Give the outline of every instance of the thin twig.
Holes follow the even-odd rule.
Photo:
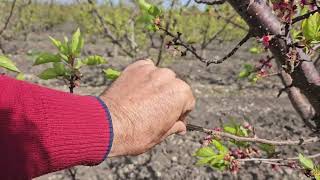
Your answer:
[[[77,170],[76,168],[71,168],[67,170],[67,172],[69,175],[71,179],[72,180],[76,180]]]
[[[212,36],[213,37],[208,38],[208,39],[207,41],[207,36],[210,23],[209,21],[207,25],[207,26],[205,30],[203,44],[202,42],[201,49],[204,49],[214,40],[223,32],[224,32],[228,25],[231,24],[231,21],[226,21],[226,22],[223,27]],[[226,19],[230,20],[235,17],[235,14],[233,15]]]
[[[88,0],[88,3],[92,5],[92,12],[98,19],[103,28],[105,36],[109,38],[110,39],[112,43],[116,44],[125,54],[131,57],[133,57],[133,54],[126,49],[112,33],[109,28],[106,24],[105,20],[104,19],[100,14],[97,9],[94,2],[92,0]]]
[[[16,0],[13,0],[12,3],[9,15],[6,20],[4,26],[0,31],[0,37],[7,28],[9,24],[11,18],[13,14],[14,9],[16,4]]]
[[[303,15],[297,17],[293,19],[292,20],[291,24],[294,24],[298,22],[308,18],[314,14],[318,12],[319,13],[320,13],[320,9],[319,8],[313,11],[311,11]]]
[[[232,51],[222,58],[220,59],[215,59],[209,60],[203,57],[197,53],[195,48],[191,45],[184,42],[181,38],[181,33],[177,33],[177,35],[175,35],[166,29],[159,26],[159,29],[165,32],[166,34],[167,35],[173,38],[172,42],[174,43],[171,45],[181,46],[185,48],[186,50],[187,51],[191,53],[199,60],[204,63],[206,63],[207,66],[211,64],[219,64],[223,62],[235,54],[240,47],[252,37],[252,34],[250,30],[245,37],[232,49]]]
[[[187,124],[187,129],[190,131],[197,131],[212,135],[217,136],[223,137],[231,139],[238,141],[245,142],[259,143],[273,145],[279,146],[290,145],[303,145],[312,143],[320,141],[318,137],[315,137],[307,139],[300,138],[299,140],[273,140],[263,139],[256,137],[246,137],[238,136],[228,133],[205,128],[198,126],[190,124]]]
[[[212,63],[217,64],[221,63],[235,54],[240,47],[249,40],[252,36],[250,30],[243,39],[233,48],[231,52],[230,52],[225,56],[221,59],[217,60],[211,60],[207,62],[207,66],[208,65]]]
[[[157,66],[159,66],[161,61],[164,47],[165,41],[165,35],[162,35],[161,38],[161,43],[160,48],[158,54],[156,65]],[[168,31],[171,23],[172,16],[173,12],[172,14],[172,9],[174,8],[176,1],[177,0],[172,0],[170,7],[168,19],[166,21],[165,30]]]

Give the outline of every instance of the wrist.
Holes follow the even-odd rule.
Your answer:
[[[125,122],[126,118],[127,120],[128,118],[122,116],[126,114],[119,105],[114,103],[111,97],[101,96],[100,98],[108,108],[109,114],[112,115],[113,136],[113,140],[111,148],[109,154],[108,152],[108,157],[114,157],[119,156],[128,155],[127,150],[128,152],[127,144],[132,141],[132,137],[130,131],[131,133],[132,129],[130,126],[130,124]]]
[[[99,97],[96,97],[99,102],[104,110],[106,115],[106,118],[108,122],[109,126],[109,134],[110,132],[109,139],[109,143],[107,149],[107,150],[103,159],[104,160],[108,157],[112,157],[110,156],[112,147],[114,142],[114,131],[113,122],[112,118],[111,113],[107,105],[104,100]]]

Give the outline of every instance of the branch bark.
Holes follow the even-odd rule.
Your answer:
[[[223,137],[226,138],[234,140],[240,142],[246,142],[259,143],[273,145],[277,146],[296,145],[303,145],[312,143],[319,142],[320,140],[318,137],[314,137],[307,139],[301,138],[298,140],[272,140],[264,139],[256,137],[246,137],[238,136],[228,133],[220,131],[212,130],[213,129],[208,129],[198,126],[190,124],[187,124],[187,129],[190,131],[196,131],[205,133],[210,135]]]
[[[302,49],[297,48],[299,57],[303,60],[292,74],[284,72],[281,73],[282,80],[287,88],[289,87],[287,92],[292,103],[303,119],[307,121],[311,119],[318,119],[320,114],[320,76],[313,63],[311,62],[309,57],[304,53]],[[273,38],[270,45],[270,49],[280,66],[283,65],[288,61],[286,54],[289,49],[290,37],[287,38],[287,43],[283,38],[279,38],[285,34],[285,28],[284,26],[273,13],[270,7],[263,1],[241,0],[227,0],[231,5],[246,22],[255,34],[255,36],[261,37],[264,35],[271,34],[276,36],[277,38]]]
[[[269,158],[271,159],[265,158],[255,158],[241,159],[237,159],[238,161],[245,162],[253,161],[258,162],[265,162],[263,161],[270,162],[284,161],[293,160],[299,160],[299,157],[291,157],[287,158],[273,158],[275,159]],[[305,156],[311,159],[315,158],[320,157],[320,153],[316,153],[318,154],[312,154],[314,155]]]

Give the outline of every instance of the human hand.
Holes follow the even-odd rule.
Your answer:
[[[184,134],[186,131],[186,125],[184,121],[186,116],[194,107],[195,103],[195,99],[192,93],[190,86],[183,81],[177,78],[174,72],[165,68],[157,68],[151,60],[140,60],[130,65],[124,70],[119,78],[113,83],[111,87],[103,93],[100,97],[105,102],[108,107],[112,117],[114,133],[114,138],[112,148],[109,157],[125,155],[137,155],[145,152],[162,141],[171,134]]]

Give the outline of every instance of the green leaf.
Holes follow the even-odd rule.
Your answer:
[[[65,42],[61,44],[60,48],[59,52],[60,50],[60,56],[62,54],[66,56],[66,57],[70,56],[70,49],[68,43],[69,42]]]
[[[150,25],[148,24],[153,24],[153,19],[155,18],[148,14],[143,14],[136,20],[139,22],[145,24],[145,26]]]
[[[261,78],[255,74],[251,74],[248,78],[250,82],[255,83]]]
[[[225,132],[232,134],[236,134],[237,132],[236,128],[233,126],[228,125],[224,125],[223,129],[224,129]]]
[[[59,55],[64,61],[68,62],[69,60],[67,56],[65,54],[59,53]]]
[[[160,29],[158,28],[159,27],[153,24],[150,24],[146,26],[146,28],[148,31],[155,32]]]
[[[110,68],[107,69],[102,71],[104,72],[107,79],[114,80],[118,78],[120,75],[122,73],[118,71]]]
[[[80,54],[81,54],[82,50],[84,46],[84,38],[81,36],[79,39],[79,41],[77,49],[77,53]]]
[[[2,67],[10,71],[16,72],[20,72],[20,71],[15,65],[12,60],[11,60],[8,58],[4,56],[0,56],[0,67]]]
[[[228,148],[225,146],[219,141],[214,139],[215,140],[212,140],[211,144],[213,144],[220,153],[221,154],[227,154],[228,152]]]
[[[33,66],[47,63],[54,62],[60,62],[61,60],[59,55],[51,54],[53,53],[44,52],[42,53],[40,53],[36,59],[33,65]]]
[[[102,57],[97,55],[93,55],[95,56],[90,56],[83,60],[81,60],[83,64],[93,66],[91,65],[95,65],[104,64],[108,62]]]
[[[49,68],[43,71],[43,72],[38,75],[38,77],[45,80],[57,78],[59,75],[60,74],[57,74],[54,68]]]
[[[59,50],[61,49],[61,45],[62,45],[61,41],[57,40],[50,36],[49,37],[49,38],[54,46]]]
[[[197,150],[195,154],[195,156],[202,157],[211,157],[217,154],[213,151],[213,150],[212,148],[207,146],[208,147],[203,147]]]
[[[69,40],[67,36],[64,36],[64,42],[67,43],[69,42]]]
[[[76,56],[79,55],[83,46],[84,41],[81,35],[80,29],[78,28],[74,34],[73,34],[71,42],[71,53]]]
[[[307,41],[318,40],[320,40],[320,15],[319,13],[315,13],[307,19],[302,22],[302,30],[303,34],[305,37]]]
[[[24,80],[25,78],[24,74],[23,73],[19,73],[16,77],[17,80]]]
[[[251,47],[249,50],[250,53],[255,54],[260,54],[261,53],[261,49],[260,49],[257,47]]]
[[[292,29],[291,32],[292,38],[296,41],[297,41],[302,38],[302,32],[300,30]]]
[[[227,163],[226,165],[226,161],[222,160],[224,159],[224,155],[219,155],[215,157],[210,163],[210,164],[212,168],[217,169],[223,171],[226,167]]]
[[[320,166],[319,165],[315,165],[311,172],[313,176],[314,176],[316,180],[320,180]]]
[[[148,11],[152,5],[148,3],[144,0],[137,0],[137,2],[141,10],[146,11]]]
[[[248,130],[243,127],[244,126],[239,126],[239,133],[242,137],[243,136],[247,137],[248,135]]]
[[[198,165],[205,165],[210,163],[210,161],[214,159],[214,156],[210,156],[212,157],[207,157],[198,159],[197,163],[195,164]]]
[[[253,71],[254,68],[253,67],[251,64],[244,64],[243,70],[239,73],[238,77],[241,78],[246,78],[250,76]]]
[[[148,12],[151,16],[156,17],[160,16],[161,14],[161,10],[156,6],[151,6],[148,10]]]
[[[299,160],[301,165],[305,168],[309,170],[312,170],[314,167],[313,161],[309,158],[304,156],[300,153],[299,154]]]
[[[76,62],[75,69],[79,69],[84,65],[86,64],[82,64],[84,63],[80,60],[79,60]]]
[[[53,66],[53,68],[58,76],[62,76],[65,75],[66,71],[65,65],[62,63],[54,63]]]

